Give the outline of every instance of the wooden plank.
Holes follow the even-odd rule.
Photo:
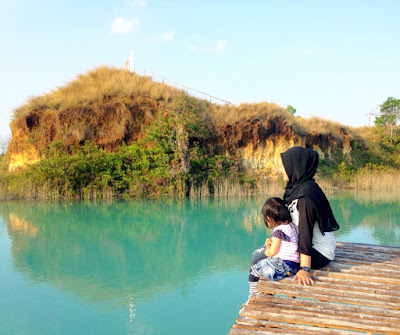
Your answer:
[[[344,285],[342,286],[348,285],[352,286],[354,290],[373,289],[385,291],[399,293],[400,289],[399,285],[395,284],[391,284],[385,283],[384,286],[381,282],[365,281],[361,282],[361,281],[347,278],[344,281],[343,278],[336,278],[331,276],[323,275],[319,275],[318,277],[312,276],[316,285],[324,285],[324,283],[330,283],[340,285]],[[287,277],[281,280],[281,282],[284,282],[296,284],[298,282],[291,277]]]
[[[339,329],[344,329],[358,331],[376,332],[375,333],[383,332],[387,334],[400,334],[400,325],[393,323],[381,323],[378,321],[364,320],[359,318],[355,319],[354,318],[350,321],[346,318],[335,316],[331,316],[327,317],[325,314],[319,313],[296,312],[296,314],[290,314],[277,310],[272,310],[272,311],[258,307],[248,305],[241,311],[240,315],[248,318],[261,319],[273,321],[310,325],[318,327],[329,327]]]
[[[400,270],[400,264],[393,264],[395,263],[389,261],[385,262],[373,262],[369,260],[350,259],[348,258],[339,257],[335,257],[335,263],[343,264],[356,265],[361,265],[370,267],[372,269],[385,269],[392,268],[397,271]]]
[[[387,264],[394,264],[398,265],[400,263],[400,259],[394,257],[386,256],[378,256],[371,254],[361,253],[357,253],[349,251],[348,253],[346,252],[336,252],[335,257],[342,257],[346,258],[350,260],[354,259],[357,260],[371,261],[371,262]]]
[[[400,274],[400,267],[380,266],[378,270],[369,265],[362,265],[348,264],[334,261],[328,269],[331,271],[340,271],[348,273],[361,274],[365,273],[367,274],[371,272],[372,270],[379,271],[379,276],[399,278]]]
[[[390,295],[391,296],[400,297],[400,291],[398,285],[391,285],[387,284],[384,286],[379,283],[369,283],[361,285],[359,282],[347,280],[345,281],[336,278],[324,277],[314,278],[314,287],[323,287],[332,289],[353,290],[351,291],[364,292],[374,294]],[[283,279],[281,282],[297,285],[297,282],[292,279],[287,280]]]
[[[239,317],[229,333],[233,335],[242,334],[254,335],[259,334],[316,334],[353,335],[363,333],[400,334],[400,247],[390,247],[353,243],[342,242],[337,244],[336,259],[327,266],[319,270],[312,270],[311,274],[315,281],[315,286],[307,286],[299,285],[290,277],[277,282],[261,279],[256,288],[256,293],[246,306],[241,309]]]
[[[279,328],[272,328],[274,329],[268,328],[260,327],[260,325],[256,326],[240,324],[236,324],[235,326],[234,324],[235,332],[231,332],[228,334],[249,334],[247,335],[260,334],[264,335],[267,334],[284,334],[297,335],[301,334],[308,335],[305,331],[283,329]]]
[[[316,300],[302,299],[298,299],[290,298],[282,296],[277,296],[266,294],[259,293],[254,296],[254,299],[250,300],[250,304],[255,304],[264,302],[268,303],[285,304],[289,304],[293,306],[300,306],[309,307],[315,309],[322,309],[334,311],[343,311],[349,314],[355,315],[366,314],[396,318],[400,318],[400,311],[396,310],[391,310],[379,308],[371,307],[367,307],[355,305],[341,304],[335,304]]]
[[[255,327],[247,326],[248,327],[238,325],[234,325],[234,326],[229,333],[229,335],[267,335],[280,334],[278,333],[284,334],[293,335],[297,335],[300,333],[292,332],[286,332],[286,330],[282,330],[276,329],[272,330]]]
[[[263,320],[244,318],[239,317],[236,321],[237,324],[242,326],[247,325],[252,325],[255,327],[274,328],[284,330],[288,330],[295,331],[299,334],[305,333],[308,335],[314,333],[322,334],[339,335],[355,335],[360,334],[359,332],[343,330],[328,328],[323,328],[304,325],[293,324]]]
[[[396,267],[400,265],[400,261],[399,259],[389,258],[383,258],[377,259],[376,257],[372,257],[368,255],[362,254],[363,255],[358,254],[350,253],[347,255],[342,253],[338,253],[337,256],[338,259],[343,258],[345,258],[350,261],[353,260],[357,260],[361,261],[372,262],[377,265],[380,266],[385,265],[383,266],[388,266],[388,267],[393,265]]]
[[[326,285],[321,285],[317,278],[316,278],[314,286],[299,286],[296,281],[286,281],[272,282],[265,280],[261,280],[258,286],[262,287],[266,286],[280,290],[283,290],[278,294],[285,294],[286,290],[295,290],[299,292],[314,292],[318,294],[324,294],[328,296],[344,296],[361,299],[378,299],[383,302],[400,303],[400,299],[398,296],[394,296],[390,294],[380,294],[375,291],[369,292],[368,293],[366,289],[364,292],[359,292],[357,287],[353,289],[353,287],[349,285],[338,285],[334,287],[330,288]],[[396,289],[399,290],[400,286]]]
[[[321,269],[323,270],[313,270],[311,271],[311,275],[318,277],[325,276],[335,278],[339,278],[345,280],[356,280],[360,282],[360,283],[365,282],[373,282],[380,283],[383,285],[389,284],[400,285],[400,279],[396,278],[388,278],[384,277],[372,276],[367,274],[363,275],[352,274],[332,271],[326,271],[326,269]]]
[[[260,281],[256,288],[257,291],[276,295],[278,294],[308,299],[316,299],[322,301],[328,301],[340,303],[356,304],[357,305],[378,307],[392,309],[400,309],[399,298],[381,295],[380,300],[372,295],[367,296],[367,293],[356,292],[341,290],[335,290],[310,286],[299,286],[293,287],[293,285],[284,285],[283,283],[271,282]]]
[[[347,309],[343,308],[335,309],[328,308],[322,305],[318,305],[312,307],[306,306],[300,306],[290,303],[292,302],[287,303],[279,302],[278,303],[260,300],[254,300],[249,303],[249,305],[254,307],[258,306],[272,310],[282,310],[282,312],[286,311],[286,313],[308,312],[309,313],[321,313],[330,316],[330,315],[346,317],[349,319],[354,319],[354,309]],[[400,327],[400,313],[398,317],[393,317],[393,315],[387,316],[378,316],[364,308],[365,309],[357,315],[364,320],[368,320],[375,321],[382,323],[392,323],[396,324]]]
[[[345,242],[337,242],[336,245],[338,250],[343,249],[360,250],[370,251],[382,253],[388,253],[400,256],[400,247],[384,246],[368,244],[359,243]]]

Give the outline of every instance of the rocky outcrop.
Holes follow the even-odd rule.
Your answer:
[[[29,137],[29,132],[28,128],[26,124],[20,120],[16,120],[11,122],[10,126],[12,134],[12,139],[8,146],[7,152],[8,164],[9,171],[12,171],[20,167],[23,167],[29,164],[33,164],[40,161],[40,157],[38,149],[30,142]]]
[[[34,110],[11,123],[12,139],[9,145],[7,154],[9,171],[40,161],[41,154],[53,141],[62,140],[66,150],[72,147],[81,145],[87,141],[92,141],[108,151],[116,150],[123,142],[129,144],[141,137],[144,128],[152,122],[159,109],[158,101],[144,97],[127,97],[123,99],[116,97],[105,97],[102,104],[79,106],[61,111],[48,109]]]
[[[223,144],[226,150],[227,154],[231,155],[235,154],[240,156],[243,166],[256,172],[270,175],[279,174],[279,168],[280,154],[289,148],[295,146],[301,146],[311,148],[317,151],[321,159],[334,159],[335,154],[345,155],[350,155],[351,149],[350,137],[342,127],[336,131],[340,136],[335,136],[330,133],[324,134],[315,131],[309,132],[301,132],[297,131],[282,118],[277,117],[264,121],[257,118],[250,119],[244,122],[227,125],[223,128]]]
[[[112,97],[104,98],[104,105],[78,107],[60,112],[48,109],[35,110],[11,123],[12,137],[8,150],[9,171],[40,161],[42,151],[51,143],[61,139],[67,151],[70,146],[78,146],[89,140],[99,145],[106,150],[111,151],[117,149],[123,142],[129,144],[141,137],[146,126],[152,122],[159,111],[158,102],[152,99],[141,97],[115,101]],[[293,146],[309,147],[317,151],[321,159],[334,159],[335,155],[351,155],[351,139],[343,128],[338,129],[335,135],[329,133],[325,134],[314,131],[309,132],[296,130],[283,117],[265,118],[258,118],[254,117],[244,121],[227,124],[216,130],[217,143],[207,143],[219,147],[218,152],[222,149],[226,155],[240,157],[243,167],[258,173],[273,175],[278,173],[280,153]]]
[[[180,102],[181,92],[166,85],[154,83],[148,78],[102,67],[90,72],[57,91],[38,98],[23,106],[10,126],[12,131],[12,138],[7,151],[8,166],[11,171],[39,161],[52,143],[59,141],[65,151],[71,153],[77,147],[89,141],[100,146],[106,151],[116,151],[124,142],[128,145],[144,137],[144,130],[158,117],[170,117],[175,112],[181,113],[187,109],[196,111],[194,126],[188,138],[187,129],[181,128],[177,116],[175,122],[177,134],[177,146],[181,149],[184,163],[181,167],[181,171],[187,171],[189,164],[187,155],[189,146],[199,146],[202,155],[209,157],[216,153],[239,158],[242,166],[252,171],[269,174],[276,173],[280,157],[280,153],[295,145],[312,148],[318,152],[321,159],[335,159],[339,155],[351,155],[351,140],[344,128],[335,129],[334,133],[318,131],[318,123],[314,124],[314,130],[305,130],[287,110],[276,105],[264,102],[257,104],[243,104],[239,106],[229,106],[225,109],[194,98],[189,102],[188,95]],[[329,130],[338,127],[330,125]],[[187,105],[180,105],[184,100]],[[83,94],[87,91],[92,93]]]

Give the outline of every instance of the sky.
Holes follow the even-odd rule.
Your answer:
[[[356,127],[374,123],[367,115],[390,96],[400,99],[400,0],[329,1],[293,0],[270,1],[214,0],[117,0],[113,1],[51,0],[0,0],[0,136],[9,136],[13,110],[22,105],[31,97],[44,94],[68,83],[78,75],[102,65],[125,68],[125,63],[133,51],[132,71],[144,76],[145,69],[187,86],[238,105],[242,103],[274,102],[284,107],[291,105],[297,110],[295,114],[307,118],[315,116]]]

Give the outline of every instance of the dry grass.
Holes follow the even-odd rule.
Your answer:
[[[192,199],[202,199],[212,197],[216,198],[237,197],[243,197],[264,196],[274,194],[282,194],[284,189],[284,184],[281,180],[273,179],[267,179],[259,180],[254,184],[243,184],[237,181],[233,181],[227,179],[215,182],[211,186],[213,192],[210,191],[210,185],[206,183],[197,188],[191,188],[189,196]]]
[[[382,168],[376,167],[372,169],[366,168],[360,169],[357,173],[353,181],[352,186],[357,190],[389,191],[400,191],[400,175],[398,170],[393,168]]]
[[[94,104],[108,98],[118,96],[122,97],[141,96],[149,97],[159,101],[170,102],[175,96],[182,95],[182,91],[167,85],[152,81],[150,77],[141,76],[114,68],[110,68],[101,66],[90,71],[86,74],[80,75],[74,80],[65,86],[56,89],[44,95],[32,98],[24,105],[16,109],[13,115],[14,120],[34,110],[50,109],[55,110],[65,110],[70,108],[83,107]]]
[[[366,126],[364,127],[360,127],[352,128],[353,131],[358,135],[363,138],[369,138],[375,136],[375,133],[376,127],[370,127]]]
[[[59,111],[77,108],[93,107],[98,104],[102,104],[112,97],[114,104],[119,100],[123,103],[127,97],[146,97],[156,100],[165,106],[171,104],[178,96],[187,95],[183,90],[161,83],[153,81],[151,77],[142,76],[119,69],[100,66],[85,74],[79,75],[75,80],[44,95],[32,98],[24,105],[14,110],[13,120],[25,115],[32,111],[47,109]],[[226,105],[212,104],[205,100],[194,98],[197,109],[205,114],[217,127],[222,125],[245,121],[254,118],[260,119],[263,123],[280,118],[297,133],[304,135],[306,131],[315,131],[324,134],[330,133],[334,136],[340,138],[338,128],[346,128],[338,123],[314,117],[309,119],[294,116],[285,108],[273,103],[264,102],[256,103],[243,103],[239,105]]]
[[[231,124],[237,122],[245,121],[253,118],[257,118],[261,120],[266,121],[279,117],[285,119],[290,126],[294,123],[294,119],[293,115],[284,108],[278,105],[273,103],[262,102],[260,103],[243,103],[238,106],[232,105],[213,105],[212,108],[211,117],[214,122],[217,126],[226,123]]]
[[[298,116],[295,121],[298,126],[303,129],[307,130],[307,132],[315,132],[323,134],[330,134],[339,140],[343,138],[342,134],[340,133],[340,129],[345,130],[347,134],[349,132],[349,128],[337,122],[332,121],[324,119],[317,117],[312,117],[308,119]]]

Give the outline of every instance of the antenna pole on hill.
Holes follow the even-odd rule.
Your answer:
[[[132,49],[130,52],[129,58],[125,63],[125,70],[128,72],[133,72],[133,62],[134,52]]]

